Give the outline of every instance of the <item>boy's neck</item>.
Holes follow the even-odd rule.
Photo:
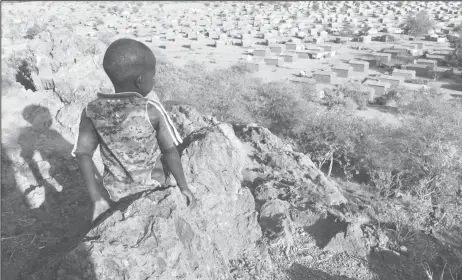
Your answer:
[[[137,88],[132,86],[122,86],[114,85],[114,90],[117,95],[117,93],[134,92],[139,93]]]

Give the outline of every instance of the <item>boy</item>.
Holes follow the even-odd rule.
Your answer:
[[[153,88],[153,79],[155,75],[156,58],[148,47],[142,43],[131,39],[119,39],[112,43],[106,51],[103,62],[103,68],[113,84],[116,94],[106,94],[98,93],[98,98],[88,104],[82,113],[80,123],[78,136],[72,155],[77,157],[79,168],[89,192],[94,205],[93,220],[108,209],[112,203],[127,195],[165,185],[167,176],[167,169],[174,177],[183,195],[185,195],[191,208],[195,207],[196,199],[188,187],[186,181],[178,151],[176,146],[181,143],[181,139],[162,105],[145,97]],[[104,167],[103,184],[105,191],[99,188],[95,179],[92,156],[99,144]]]

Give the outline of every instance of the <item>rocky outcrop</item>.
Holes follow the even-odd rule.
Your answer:
[[[347,229],[353,229],[351,242],[360,242],[360,233],[356,224],[349,223],[335,207],[347,202],[334,182],[327,178],[312,162],[308,156],[298,152],[267,129],[254,124],[232,124],[222,123],[213,117],[202,115],[189,106],[172,106],[171,116],[184,140],[178,148],[181,152],[184,169],[192,190],[200,200],[198,207],[192,211],[186,208],[184,199],[177,189],[160,190],[152,193],[143,193],[126,199],[99,219],[98,223],[62,244],[43,250],[37,262],[27,270],[36,278],[51,279],[129,279],[228,279],[235,263],[243,259],[252,264],[248,274],[263,275],[273,268],[266,246],[260,246],[267,241],[268,248],[281,247],[288,257],[291,253],[295,243],[297,228],[305,229],[316,237],[316,231],[309,231],[314,228],[325,228],[329,238],[318,245],[332,250],[336,241],[342,243],[342,233]],[[51,35],[45,32],[37,36],[50,36],[51,47],[34,40],[13,62],[23,66],[23,77],[33,86],[34,90],[52,92],[60,105],[53,117],[63,128],[74,128],[65,133],[73,134],[84,104],[94,98],[95,92],[107,90],[108,83],[101,68],[101,57],[98,46],[89,42],[76,44],[64,53],[54,46],[58,44],[70,44],[63,35]],[[338,228],[325,221],[327,216],[334,217],[349,226]],[[39,187],[27,194],[43,197]]]
[[[88,232],[82,234],[81,238],[54,250],[59,254],[49,255],[48,267],[53,264],[56,279],[69,279],[70,274],[79,279],[226,279],[230,278],[231,264],[236,259],[251,258],[256,267],[253,273],[261,272],[272,265],[270,260],[261,257],[266,253],[259,245],[263,235],[270,240],[269,246],[283,246],[289,254],[293,244],[293,233],[297,224],[292,217],[294,209],[299,212],[310,207],[327,209],[346,201],[333,182],[329,180],[318,170],[307,156],[296,152],[266,129],[255,125],[234,125],[218,122],[215,118],[202,116],[190,107],[177,106],[172,109],[172,116],[185,140],[180,147],[184,169],[192,190],[199,199],[198,207],[193,210],[188,210],[184,197],[174,188],[139,194],[125,199],[99,219]],[[321,218],[321,211],[311,219],[312,225]]]

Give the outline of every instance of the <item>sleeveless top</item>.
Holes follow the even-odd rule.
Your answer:
[[[160,103],[145,98],[137,93],[120,93],[118,94],[98,94],[98,98],[88,104],[85,110],[87,116],[91,121],[98,135],[101,155],[104,166],[103,184],[112,200],[116,201],[125,196],[142,191],[159,187],[163,183],[153,178],[153,169],[162,170],[162,164],[160,160],[160,152],[156,133],[165,133],[167,138],[175,146],[181,143],[181,139],[166,111]],[[148,114],[148,103],[155,107],[163,125],[158,131],[153,127]]]

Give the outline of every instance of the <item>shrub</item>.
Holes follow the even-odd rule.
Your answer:
[[[366,90],[361,89],[361,85],[359,84],[350,84],[343,87],[339,90],[343,91],[343,96],[350,99],[356,103],[357,107],[357,108],[361,110],[366,110],[369,99],[370,93]]]
[[[364,121],[354,116],[342,106],[334,106],[331,108],[317,108],[316,113],[311,113],[308,118],[303,127],[297,134],[292,135],[296,142],[300,151],[311,155],[311,158],[320,168],[329,161],[331,166],[334,162],[346,171],[352,171],[354,167],[354,162],[357,160],[356,151],[359,147],[364,128]],[[348,176],[353,173],[347,173]]]
[[[347,22],[340,31],[340,35],[346,37],[352,37],[354,35],[356,27],[350,22]]]
[[[350,97],[346,97],[344,103],[345,108],[350,111],[354,111],[358,109],[359,107],[357,103]]]
[[[344,105],[344,99],[343,92],[337,89],[326,89],[324,95],[325,95],[323,100],[322,103],[324,105],[328,107],[334,107],[340,105]]]
[[[410,15],[409,15],[406,22],[406,28],[408,29],[408,33],[412,36],[416,37],[424,35],[428,33],[428,31],[432,29],[434,25],[434,21],[432,20],[427,12],[423,11],[420,12],[416,14]]]
[[[338,165],[349,179],[355,178],[360,171],[367,183],[380,190],[383,196],[391,197],[399,192],[408,194],[416,205],[413,209],[415,227],[426,228],[446,228],[461,222],[460,192],[457,188],[462,180],[460,172],[462,166],[462,102],[449,102],[443,100],[437,88],[428,88],[413,92],[398,88],[392,89],[387,96],[388,100],[395,100],[401,115],[405,117],[400,126],[389,126],[377,120],[368,120],[354,116],[353,107],[362,105],[368,95],[357,85],[349,85],[328,91],[322,105],[315,102],[313,85],[282,82],[264,83],[260,80],[249,75],[250,70],[243,65],[236,65],[227,69],[207,70],[203,64],[189,63],[182,69],[159,61],[156,85],[162,101],[175,101],[192,105],[202,112],[214,115],[222,121],[235,122],[254,122],[267,127],[279,136],[289,139],[297,150],[310,155],[312,160],[320,167]],[[444,210],[434,212],[433,208]]]

